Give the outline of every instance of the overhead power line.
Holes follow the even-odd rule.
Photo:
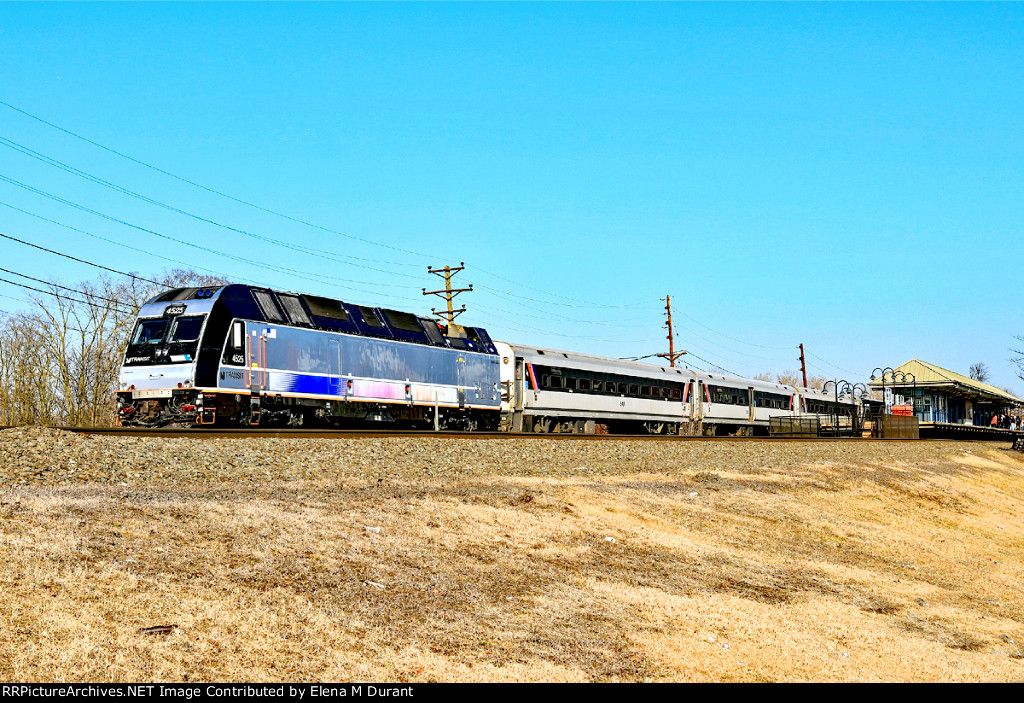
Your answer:
[[[0,268],[2,272],[29,279],[47,285],[81,295],[92,297],[120,308],[125,312],[135,313],[134,308],[121,302],[91,293],[49,282],[30,276],[6,269]],[[29,290],[59,298],[64,297],[72,301],[90,305],[96,307],[106,307],[89,300],[80,300],[64,295],[13,281],[0,277],[0,281]]]
[[[109,153],[178,181],[245,206],[282,218],[292,222],[374,246],[409,254],[424,258],[432,258],[436,255],[403,248],[364,238],[310,222],[223,192],[183,177],[95,141],[24,110],[4,101],[0,100],[0,105],[31,119]],[[617,305],[595,304],[526,285],[477,266],[481,272],[499,279],[551,296],[574,302],[580,307],[605,308],[627,308],[637,309],[643,306],[632,304]],[[383,262],[379,260],[362,259],[392,265],[415,265],[402,262]],[[533,301],[548,305],[548,301]]]
[[[228,253],[182,240],[126,221],[34,187],[4,175],[0,173],[0,181],[6,182],[60,203],[87,213],[166,240],[202,251],[218,255],[228,259],[279,273],[285,273],[302,279],[314,281],[321,284],[335,285],[352,290],[360,290],[346,284],[351,280],[320,274],[308,273],[287,267],[274,265]],[[372,295],[371,291],[359,291]]]
[[[864,374],[839,367],[816,355],[808,351],[807,354],[811,356],[832,368],[847,374],[859,376],[863,376]]]
[[[111,182],[71,166],[0,136],[0,144],[16,150],[24,154],[67,172],[120,193],[172,212],[215,227],[304,254],[320,256],[339,263],[354,265],[352,260],[359,257],[340,255],[324,250],[296,244],[228,225],[163,202]],[[359,263],[360,267],[380,272],[390,276],[395,275],[416,278],[413,274],[388,271]],[[359,282],[371,285],[382,285],[372,282]]]
[[[157,285],[162,285],[158,282],[132,273],[125,272],[98,264],[32,243],[6,234],[0,233],[0,237],[62,257],[95,267],[109,272],[118,274]]]
[[[209,274],[226,278],[232,278],[220,272],[195,267],[194,263],[166,257],[151,251],[129,245],[125,243],[95,234],[53,219],[28,211],[0,200],[1,205],[26,215],[85,235],[98,240],[171,263],[195,269],[202,270]],[[256,281],[247,280],[246,282],[255,283],[266,286],[267,284]]]
[[[1,105],[68,135],[122,158],[171,178],[218,196],[226,198],[235,202],[291,221],[300,224],[367,244],[426,258],[431,256],[427,254],[401,248],[342,232],[306,221],[225,193],[185,178],[113,149],[95,141],[64,128],[3,101],[0,101]],[[411,265],[398,262],[387,262],[399,265]]]
[[[240,283],[245,283],[265,287],[276,288],[274,284],[264,281],[196,266],[194,261],[186,261],[160,255],[153,251],[132,246],[123,242],[99,235],[38,214],[10,204],[6,202],[0,201],[0,205],[4,206],[18,212],[40,220],[131,251],[153,257],[166,262],[179,265],[191,270],[198,271],[224,279]],[[347,286],[342,287],[372,296],[378,295],[370,291],[366,291]],[[405,300],[411,300],[405,296],[395,296]],[[366,304],[373,304],[373,300],[367,300]]]

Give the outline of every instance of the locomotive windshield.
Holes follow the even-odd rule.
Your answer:
[[[139,320],[133,332],[127,348],[125,366],[152,364],[181,363],[181,356],[190,357],[196,353],[205,318],[205,314],[186,316],[152,318]]]
[[[140,320],[132,336],[130,345],[155,345],[160,343],[163,339],[169,320],[165,318],[159,318],[155,319]]]
[[[189,316],[176,318],[171,328],[168,339],[168,343],[185,342],[190,342],[198,340],[201,332],[204,316]]]

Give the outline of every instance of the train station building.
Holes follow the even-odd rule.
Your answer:
[[[1024,401],[1006,391],[927,362],[914,359],[893,369],[888,367],[868,382],[869,387],[884,394],[887,406],[907,408],[907,414],[914,414],[921,424],[945,424],[993,428],[993,420],[1007,415],[1016,417],[1019,424]]]

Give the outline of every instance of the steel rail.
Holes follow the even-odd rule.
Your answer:
[[[768,442],[903,441],[856,437],[777,437],[693,436],[653,434],[601,434],[482,432],[418,430],[341,429],[269,428],[254,429],[240,428],[136,428],[114,427],[53,427],[59,430],[81,434],[149,438],[159,437],[168,438],[185,437],[203,439],[271,438],[302,439],[311,438],[338,439],[387,438],[403,437],[408,438],[471,439],[538,439],[601,441],[629,440],[662,441]]]

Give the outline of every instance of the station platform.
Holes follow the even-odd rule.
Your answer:
[[[931,423],[921,422],[919,425],[920,439],[953,439],[999,441],[1006,441],[1013,442],[1017,437],[1024,436],[1024,431],[1018,430],[1003,429],[983,426],[949,423]]]

